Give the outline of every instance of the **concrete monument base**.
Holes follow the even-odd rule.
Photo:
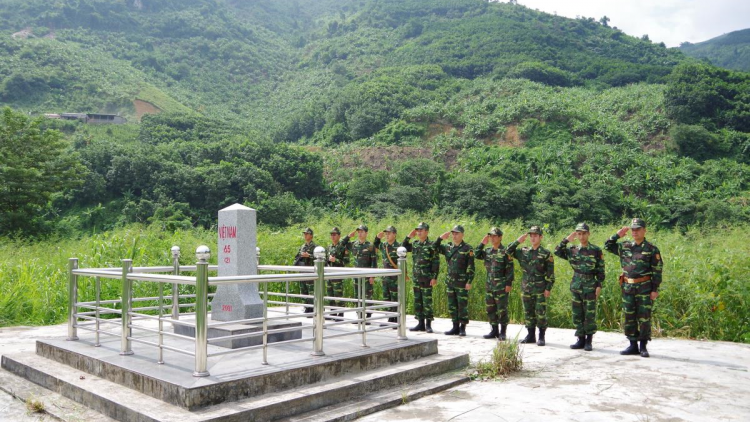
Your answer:
[[[269,321],[267,327],[268,331],[285,330],[282,332],[269,333],[267,337],[267,342],[272,343],[297,339],[302,339],[302,322],[277,322]],[[209,340],[213,338],[259,332],[263,330],[262,325],[250,324],[241,324],[237,323],[213,328],[209,327],[207,335]],[[263,344],[263,340],[262,335],[210,343],[213,345],[233,349],[259,345]],[[175,325],[173,333],[191,337],[195,337],[195,327],[180,325]],[[194,322],[194,317],[180,319],[182,320]],[[212,321],[211,316],[208,316],[208,324],[210,325]]]

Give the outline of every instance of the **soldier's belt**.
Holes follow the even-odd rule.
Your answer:
[[[651,276],[643,276],[645,277],[635,278],[636,279],[630,278],[626,278],[625,281],[626,283],[631,284],[635,284],[645,282],[651,280]]]

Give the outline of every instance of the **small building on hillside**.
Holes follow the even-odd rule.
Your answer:
[[[60,114],[45,114],[45,117],[54,119],[71,120],[75,120],[90,124],[122,124],[127,123],[127,119],[121,116],[113,114],[85,113],[62,113]]]

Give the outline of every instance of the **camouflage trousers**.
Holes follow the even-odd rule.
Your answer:
[[[624,319],[624,332],[627,338],[632,341],[643,340],[651,340],[651,314],[653,303],[650,297],[650,292],[632,294],[623,292],[622,297],[622,308]]]
[[[465,289],[466,280],[460,279],[451,279],[450,276],[446,283],[447,285],[447,291],[448,307],[451,318],[454,323],[469,324],[468,307],[469,291]]]
[[[305,295],[309,295],[313,296],[314,294],[314,282],[310,281],[311,282],[299,282],[300,288],[300,294]],[[312,298],[306,298],[303,303],[312,305],[314,303],[314,299]]]
[[[330,280],[326,281],[327,285],[327,291],[326,295],[330,297],[343,297],[343,280]],[[342,301],[330,300],[328,304],[331,306],[337,306],[342,307],[346,304]]]
[[[591,335],[595,334],[597,330],[596,319],[596,305],[597,301],[595,291],[591,289],[585,289],[582,291],[571,290],[572,300],[572,314],[573,322],[576,328],[575,335],[579,337],[586,335]]]
[[[522,299],[524,307],[525,325],[529,330],[533,330],[536,327],[543,329],[547,328],[547,319],[546,315],[547,305],[543,290],[538,292],[523,292]]]
[[[432,292],[433,288],[430,284],[430,278],[419,278],[415,280],[413,289],[414,293],[414,310],[415,316],[418,320],[425,319],[431,321],[434,319],[433,310]]]
[[[495,285],[498,284],[488,281],[485,297],[486,310],[488,315],[489,322],[493,325],[502,324],[504,325],[509,323],[508,306],[509,293],[505,293],[505,285]]]
[[[385,277],[382,279],[383,295],[383,301],[398,302],[398,277]],[[393,308],[389,308],[388,311],[397,312],[399,308],[395,307]]]

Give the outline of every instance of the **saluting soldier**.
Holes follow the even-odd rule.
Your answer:
[[[414,310],[418,323],[415,327],[410,328],[410,331],[425,331],[432,334],[431,322],[434,318],[432,304],[432,289],[436,285],[440,262],[437,247],[442,240],[429,241],[429,224],[422,222],[407,235],[403,242],[403,246],[412,253],[413,269]],[[418,239],[412,242],[411,239],[417,235]]]
[[[300,247],[294,259],[294,266],[314,266],[314,258],[313,254],[314,250],[317,246],[313,240],[313,230],[308,227],[301,233],[303,234],[305,243]],[[304,281],[299,282],[300,288],[300,293],[303,295],[313,295],[314,285],[314,281]],[[304,307],[304,313],[312,313],[314,310],[312,306]],[[313,298],[304,298],[304,304],[313,305]]]
[[[577,342],[569,346],[573,349],[583,349],[588,352],[593,349],[592,343],[593,337],[597,330],[596,319],[596,312],[597,300],[600,295],[605,275],[605,266],[602,249],[595,245],[589,243],[590,232],[587,223],[579,223],[571,234],[561,241],[554,251],[555,255],[569,262],[574,271],[570,286],[572,297],[572,317],[576,330]],[[567,246],[574,238],[579,240],[581,246]]]
[[[328,257],[327,266],[332,267],[345,267],[349,262],[350,252],[348,246],[348,237],[345,241],[341,241],[341,232],[338,227],[334,227],[330,233],[332,243],[328,246],[327,253]],[[343,280],[327,280],[327,296],[342,298],[343,294]],[[328,305],[333,306],[342,307],[346,304],[342,301],[331,300]],[[343,318],[343,312],[336,315]]]
[[[535,225],[530,227],[529,231],[510,244],[505,253],[514,257],[519,263],[523,271],[522,288],[522,295],[525,317],[525,324],[529,334],[520,343],[532,343],[537,342],[538,346],[545,346],[545,334],[547,326],[547,319],[546,315],[547,305],[546,300],[549,296],[555,280],[554,271],[554,258],[551,252],[540,245],[543,235],[541,227]],[[530,238],[531,246],[518,249],[518,246],[526,241],[527,237]],[[535,327],[539,327],[539,341],[536,340]]]
[[[630,227],[625,226],[606,241],[604,246],[606,250],[619,256],[623,272],[620,277],[620,282],[622,293],[622,307],[624,318],[624,332],[631,344],[619,354],[626,355],[635,355],[639,354],[643,357],[650,357],[646,346],[651,337],[651,313],[654,300],[659,296],[658,290],[662,281],[662,272],[663,262],[658,248],[646,240],[646,222],[639,218],[633,218]],[[633,241],[617,242],[631,230]],[[640,350],[638,343],[640,340]]]
[[[397,230],[393,225],[387,227],[384,231],[378,233],[374,241],[374,245],[379,251],[382,256],[382,260],[383,268],[397,268],[398,257],[397,250],[402,244],[396,240]],[[394,276],[383,277],[382,281],[383,291],[383,301],[398,302],[398,277]],[[397,317],[388,318],[388,322],[397,322]],[[392,312],[397,312],[399,308],[395,307],[388,310]],[[385,236],[385,242],[381,241]]]
[[[348,244],[351,253],[351,257],[354,261],[354,266],[360,268],[377,268],[377,252],[375,246],[367,240],[368,228],[365,224],[360,224],[357,229],[344,238],[344,242]],[[355,285],[364,281],[365,287],[365,295],[367,300],[372,299],[374,279],[374,277],[369,277],[367,280],[361,279],[356,280]],[[351,243],[349,239],[356,234],[358,238]],[[367,315],[368,319],[371,315],[368,311]]]
[[[506,332],[509,321],[508,308],[508,301],[514,279],[514,258],[506,254],[506,249],[502,244],[503,231],[497,227],[492,227],[475,250],[475,258],[484,260],[487,280],[486,285],[485,303],[491,330],[489,334],[482,336],[486,339],[498,338],[502,341],[506,340]],[[489,246],[485,247],[489,240]]]
[[[440,239],[445,240],[452,234],[453,240],[446,245],[438,245],[438,251],[445,256],[448,275],[446,282],[447,290],[448,305],[453,324],[452,330],[446,331],[444,335],[453,335],[466,336],[465,329],[469,322],[468,309],[469,292],[475,273],[474,253],[472,247],[463,241],[464,235],[464,228],[460,225],[455,225],[452,230],[441,235]]]

